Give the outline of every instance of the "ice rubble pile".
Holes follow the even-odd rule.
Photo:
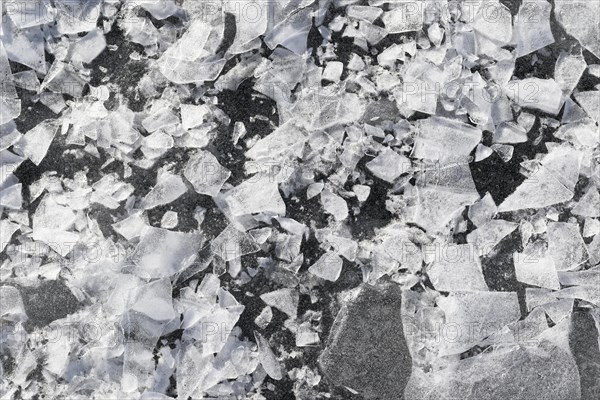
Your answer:
[[[523,383],[511,380],[508,384],[537,392],[556,390],[568,398],[579,397],[577,368],[564,340],[573,308],[597,310],[600,304],[599,86],[597,2],[524,0],[515,15],[499,0],[447,1],[282,0],[277,2],[199,1],[34,0],[29,8],[16,1],[3,1],[0,64],[2,91],[0,111],[2,288],[2,353],[16,365],[0,369],[2,396],[29,395],[164,398],[243,396],[260,399],[276,380],[292,379],[297,396],[319,396],[320,375],[314,366],[284,370],[281,365],[310,346],[321,346],[321,313],[314,310],[324,292],[350,271],[359,271],[367,284],[389,279],[407,290],[402,313],[416,321],[418,336],[406,335],[414,366],[407,393],[412,398],[452,397],[467,392],[480,399],[506,387],[493,379],[516,363],[524,365]],[[81,309],[53,323],[75,335],[46,338],[47,332],[31,327],[19,287],[37,286],[41,280],[61,280],[79,301]],[[471,172],[474,164],[493,158],[520,166],[523,181],[501,202],[481,190]],[[493,290],[481,266],[497,256],[496,245],[516,235],[521,239],[512,257],[516,279],[525,287],[525,316],[516,292]],[[253,99],[269,99],[270,109],[249,118],[273,125],[265,136],[226,112],[221,99],[251,83]],[[125,45],[106,40],[116,34],[139,47],[119,63],[144,62],[144,76],[137,82],[117,82],[95,61]],[[19,166],[46,166],[49,158],[67,155],[99,161],[99,172],[84,168],[69,175],[45,169],[29,185],[19,182]],[[253,289],[264,307],[250,328],[236,326],[247,309],[235,298],[263,277],[270,284]],[[435,341],[426,334],[436,324],[477,325],[474,333],[454,341]],[[276,346],[267,329],[278,314],[295,340],[293,349]],[[361,234],[370,202],[379,204],[386,219],[369,235]],[[24,104],[47,108],[54,115],[22,133],[23,121],[31,117]],[[554,53],[553,72],[539,72],[537,65]],[[513,159],[519,145],[534,148],[534,156]],[[542,371],[552,378],[527,386],[534,371]],[[476,383],[471,372],[484,368],[490,373]],[[139,174],[151,176],[150,188],[136,182]],[[300,312],[300,298],[306,298],[314,308]],[[317,242],[317,257],[306,249],[309,239]],[[464,359],[475,348],[496,349]],[[524,62],[534,72],[525,76],[517,67]],[[99,87],[90,84],[97,73],[104,74]],[[145,106],[139,111],[130,103],[141,98]],[[213,224],[215,214],[222,216],[223,227]],[[555,46],[569,36],[570,48]],[[557,37],[553,17],[565,34]],[[597,85],[579,85],[583,78]]]

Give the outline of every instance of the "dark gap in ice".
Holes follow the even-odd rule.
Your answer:
[[[17,287],[20,291],[25,309],[28,319],[23,326],[28,332],[35,328],[39,328],[44,327],[55,321],[75,312],[79,309],[80,303],[67,286],[62,281],[56,280],[44,280],[36,287]]]
[[[526,285],[517,280],[513,260],[513,253],[517,251],[522,251],[520,233],[516,230],[500,241],[488,255],[481,257],[481,263],[484,276],[486,283],[491,291],[506,292],[516,292],[518,296],[522,316],[527,314],[527,309],[525,299],[525,291]]]
[[[588,312],[575,312],[572,314],[571,329],[569,339],[569,344],[577,365],[579,371],[582,400],[595,400],[600,398],[600,355],[598,331],[595,325],[594,317]]]

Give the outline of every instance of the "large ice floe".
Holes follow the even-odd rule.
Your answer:
[[[600,2],[578,0],[4,0],[0,34],[0,399],[157,399],[590,400],[600,396]]]

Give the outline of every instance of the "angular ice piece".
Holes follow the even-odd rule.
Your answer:
[[[496,152],[503,161],[504,162],[509,162],[512,158],[514,151],[514,147],[510,145],[497,144],[493,144],[491,147],[492,150]]]
[[[332,61],[327,63],[322,75],[322,79],[333,82],[339,82],[341,76],[343,71],[343,63],[336,61]]]
[[[18,96],[12,80],[12,75],[10,66],[4,46],[0,40],[0,80],[2,83],[0,90],[0,126],[11,121],[19,116],[21,112],[21,102]]]
[[[578,92],[574,94],[575,99],[585,111],[588,115],[591,118],[598,123],[600,123],[600,91],[590,91]]]
[[[596,1],[555,0],[555,9],[554,11],[557,21],[561,24],[568,34],[574,37],[588,50],[593,53],[596,57],[600,57],[600,42],[598,39],[600,36],[600,3]]]
[[[346,201],[340,196],[334,193],[328,187],[322,191],[320,195],[320,199],[324,209],[327,213],[332,215],[336,221],[342,221],[348,217],[348,207]]]
[[[174,229],[178,224],[178,214],[174,211],[168,210],[170,211],[165,212],[165,213],[161,219],[161,228],[170,229]]]
[[[156,321],[169,321],[177,316],[172,303],[172,287],[171,282],[167,279],[160,279],[143,286],[136,295],[132,305],[130,309],[145,315]]]
[[[594,236],[599,233],[600,233],[600,221],[597,219],[591,218],[589,217],[585,219],[583,232],[583,236],[584,238],[588,238]]]
[[[281,380],[283,376],[282,369],[277,358],[271,349],[269,344],[267,340],[259,333],[255,331],[254,333],[256,342],[257,342],[259,355],[259,360],[265,371],[272,379],[277,380]]]
[[[142,217],[140,211],[112,225],[112,227],[115,231],[128,240],[141,236],[145,230],[149,225]]]
[[[487,1],[484,6],[480,8],[475,16],[473,23],[474,30],[479,34],[496,43],[500,46],[507,45],[511,40],[513,32],[512,17],[510,10],[504,5],[497,0]]]
[[[11,240],[12,236],[20,227],[19,225],[11,222],[6,219],[0,219],[0,252],[3,252],[5,248]]]
[[[546,155],[533,175],[525,180],[499,207],[499,212],[504,212],[532,208],[540,208],[570,200],[574,194],[574,189],[579,175],[580,161],[582,156],[580,152],[567,145],[554,147],[551,152]]]
[[[576,122],[583,122],[588,119],[587,113],[568,96],[565,100],[565,106],[563,112],[563,116],[561,122],[564,124],[568,124]]]
[[[204,123],[207,116],[211,115],[211,110],[207,105],[203,105],[181,104],[180,109],[182,124],[183,129],[188,130],[196,127]]]
[[[258,141],[246,152],[246,156],[255,160],[263,158],[275,158],[280,155],[288,152],[294,148],[303,147],[307,139],[307,135],[303,130],[298,128],[293,122],[287,122],[276,129],[271,133]]]
[[[16,287],[10,286],[0,286],[0,303],[3,307],[0,311],[0,319],[15,322],[28,320],[20,292]],[[4,220],[1,220],[0,225],[3,225]]]
[[[342,266],[343,262],[340,256],[335,252],[327,252],[320,257],[314,264],[309,267],[308,271],[314,275],[326,280],[334,282],[338,279],[340,275],[342,270]]]
[[[390,34],[394,34],[414,31],[418,31],[422,28],[424,20],[424,12],[425,6],[410,0],[399,0],[394,2],[394,8],[384,13],[382,17],[382,20],[386,29],[388,30]]]
[[[26,5],[19,0],[5,0],[4,2],[7,15],[19,29],[26,28],[45,24],[53,22],[55,14],[51,4],[49,0],[30,0]]]
[[[411,157],[432,160],[438,160],[443,163],[452,161],[465,160],[480,141],[482,137],[482,131],[479,129],[459,121],[435,116],[420,121],[418,127],[418,135],[415,139],[415,141]]]
[[[426,272],[436,290],[441,291],[463,291],[467,292],[474,291],[485,291],[489,290],[485,281],[477,249],[475,246],[468,244],[458,245],[448,244],[442,246],[442,251],[440,251],[431,265],[427,267]]]
[[[75,222],[76,218],[76,213],[70,208],[59,204],[55,201],[54,196],[50,194],[46,194],[40,202],[36,209],[32,219],[34,230],[42,228],[62,230],[66,230],[71,228]]]
[[[583,300],[592,304],[596,306],[600,306],[600,286],[595,282],[592,282],[588,285],[573,286],[565,289],[563,289],[554,293],[557,298],[566,299],[578,299]]]
[[[299,301],[299,294],[295,289],[285,288],[260,295],[260,298],[269,306],[277,309],[294,319],[297,317],[297,312]]]
[[[133,185],[121,181],[119,177],[115,172],[102,177],[99,181],[95,182],[92,186],[94,191],[91,196],[90,201],[99,203],[111,209],[115,209],[119,207],[121,202],[127,199],[134,191]]]
[[[587,247],[590,255],[590,261],[592,265],[600,264],[600,235],[595,235],[591,243],[589,243]]]
[[[522,107],[526,108],[539,110],[554,116],[558,114],[563,104],[563,93],[560,85],[553,79],[525,78],[527,79],[509,81],[503,88],[508,97]]]
[[[103,31],[99,29],[96,29],[91,31],[86,35],[69,47],[70,57],[71,61],[77,63],[90,63],[102,53],[106,47],[106,40]]]
[[[194,344],[188,344],[181,352],[178,361],[178,366],[176,374],[177,392],[177,397],[184,398],[188,398],[193,396],[198,386],[201,385],[208,375],[212,367],[213,354],[203,356]]]
[[[102,0],[89,0],[83,1],[79,0],[75,1],[71,0],[55,0],[55,5],[57,13],[56,19],[58,31],[62,34],[76,34],[82,32],[88,32],[96,28],[98,18],[101,14],[100,9],[102,5]]]
[[[381,153],[375,158],[367,163],[366,166],[369,171],[378,178],[391,183],[400,175],[409,171],[411,164],[410,160],[406,157],[387,147],[385,147]]]
[[[559,222],[552,222],[548,224],[548,244],[549,252],[554,261],[557,271],[566,271],[574,269],[589,259],[589,255],[585,244],[580,234],[578,225],[573,223]]]
[[[243,183],[224,193],[224,199],[234,216],[266,212],[275,214],[284,215],[286,211],[286,207],[278,188],[278,183],[267,177],[260,177],[257,179],[255,177],[243,182]]]
[[[353,185],[352,190],[355,194],[359,202],[363,202],[367,200],[371,191],[371,187],[364,185]]]
[[[450,399],[473,400],[495,400],[506,399],[517,400],[540,399],[581,399],[580,377],[577,364],[568,347],[547,339],[541,338],[525,344],[501,346],[461,360],[453,362],[445,368],[425,373],[421,368],[414,368],[413,373],[404,393],[406,399],[417,400]],[[551,329],[547,329],[550,335],[557,336]],[[564,334],[559,338],[567,340]]]
[[[438,102],[438,95],[436,89],[436,84],[427,80],[416,79],[409,81],[405,80],[400,88],[394,92],[394,99],[395,97],[399,109],[407,109],[435,116]]]
[[[202,235],[198,233],[187,233],[177,232],[159,228],[149,227],[143,232],[140,242],[136,247],[129,260],[133,263],[133,271],[135,275],[146,278],[158,278],[169,277],[181,271],[191,265],[197,257],[197,254],[203,243],[204,239]]]
[[[583,117],[577,122],[570,123],[563,125],[557,130],[554,132],[554,136],[564,141],[568,141],[578,147],[581,145],[592,148],[596,147],[600,142],[600,132],[598,126],[590,119],[586,116],[582,109]]]
[[[0,208],[4,207],[17,210],[22,208],[22,184],[16,184],[0,191]]]
[[[528,54],[545,47],[555,42],[550,25],[550,17],[552,10],[552,4],[545,0],[524,0],[515,19],[515,31],[517,42],[517,58]]]
[[[513,255],[514,264],[516,276],[519,281],[527,284],[555,290],[560,289],[559,281],[553,258],[549,254],[544,244],[540,242],[536,242],[526,247],[522,253],[516,252]]]
[[[365,6],[355,5],[351,5],[346,8],[346,15],[351,18],[354,18],[367,21],[373,23],[383,12],[381,8],[377,7]]]
[[[554,76],[555,79],[561,87],[565,96],[570,96],[570,95],[577,85],[583,73],[587,69],[587,64],[582,54],[575,55],[564,52],[561,52],[556,62]]]
[[[438,167],[433,170],[427,171],[417,177],[417,191],[418,201],[414,215],[409,216],[411,221],[426,229],[441,232],[450,221],[461,213],[465,206],[472,204],[480,198],[473,181],[470,169],[467,165],[460,164],[449,167]]]
[[[15,144],[15,148],[19,150],[36,165],[40,164],[46,155],[55,136],[58,128],[54,120],[45,120],[30,130],[23,136],[19,142]]]
[[[491,220],[478,228],[467,235],[467,242],[475,245],[478,249],[481,256],[489,254],[493,249],[502,239],[515,230],[518,225],[517,223],[501,220]]]
[[[200,150],[193,154],[190,158],[185,168],[184,175],[188,181],[192,184],[197,193],[204,194],[214,197],[218,195],[223,185],[231,175],[231,171],[220,165],[216,157],[211,152]]]
[[[151,209],[158,206],[168,204],[174,201],[187,191],[187,187],[180,176],[164,171],[158,175],[156,186],[145,196],[140,205],[141,208],[145,210]]]
[[[497,127],[494,133],[493,139],[494,143],[523,143],[527,141],[527,132],[522,127],[518,125],[513,122],[504,122]]]
[[[211,251],[225,261],[232,261],[245,255],[255,253],[260,250],[260,246],[255,241],[252,235],[241,231],[232,225],[228,225],[211,243]]]
[[[10,60],[27,66],[41,73],[46,73],[47,69],[44,48],[44,34],[41,29],[37,27],[24,29],[20,29],[11,23],[10,19],[3,19],[2,28],[2,39],[7,55]]]
[[[564,271],[558,273],[559,280],[561,284],[566,286],[585,285],[595,282],[600,282],[600,267],[595,267],[587,270],[577,271]]]
[[[572,209],[571,211],[573,214],[585,217],[600,217],[600,194],[597,188],[591,185],[586,192]]]
[[[485,224],[492,219],[497,212],[497,207],[489,191],[485,196],[470,206],[468,212],[468,216],[475,226],[481,226]]]
[[[481,144],[478,144],[476,150],[475,159],[476,163],[487,158],[491,155],[493,154],[493,150],[486,146]]]
[[[255,318],[254,323],[262,329],[264,329],[271,322],[273,315],[272,308],[269,306],[265,306],[259,315]]]
[[[459,293],[451,294],[447,297],[439,297],[436,302],[445,314],[445,324],[448,328],[449,337],[445,337],[441,344],[439,354],[443,356],[462,353],[470,348],[486,337],[501,329],[507,324],[518,321],[521,316],[517,293],[513,292],[475,292],[473,293]]]
[[[310,199],[321,193],[324,188],[325,184],[321,182],[317,182],[317,183],[310,184],[307,189],[307,199]]]
[[[271,49],[275,49],[278,45],[282,46],[299,55],[305,54],[307,50],[307,41],[312,25],[313,8],[309,7],[302,7],[298,5],[287,11],[287,15],[283,15],[283,20],[267,32],[264,39],[265,44]],[[307,6],[309,2],[304,2]]]

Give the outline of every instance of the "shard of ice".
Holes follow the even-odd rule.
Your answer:
[[[577,224],[562,222],[552,222],[548,224],[548,250],[554,261],[557,271],[563,271],[572,270],[588,260],[589,256],[587,249],[579,231],[579,227]]]
[[[451,294],[447,297],[438,297],[437,304],[445,314],[445,320],[449,330],[448,337],[444,337],[440,346],[440,355],[459,354],[469,349],[481,340],[502,328],[509,323],[519,320],[521,316],[517,294],[512,292],[486,292],[460,293]]]
[[[207,151],[199,150],[191,156],[185,168],[184,175],[187,180],[191,183],[197,193],[204,194],[214,197],[218,195],[224,183],[229,179],[231,172],[220,164],[215,156],[211,153]]]
[[[298,312],[299,296],[297,291],[289,288],[285,288],[263,294],[259,297],[269,306],[275,308],[292,318],[296,318]]]
[[[147,278],[158,278],[169,277],[181,271],[192,264],[197,256],[197,252],[201,248],[203,241],[203,236],[198,233],[189,233],[177,232],[159,228],[150,227],[144,231],[139,242],[129,260],[133,263],[133,270],[136,275]]]
[[[334,282],[339,278],[342,268],[342,260],[339,255],[333,252],[328,252],[319,258],[313,265],[309,267],[308,271],[314,275],[320,278],[330,281]]]
[[[458,245],[447,244],[441,246],[435,257],[433,262],[426,268],[426,272],[432,284],[436,290],[441,291],[456,292],[487,291],[488,288],[484,278],[477,248],[472,244]]]
[[[245,181],[239,185],[228,191],[223,194],[224,199],[234,216],[266,212],[283,215],[285,214],[286,208],[285,204],[279,192],[278,184],[269,177],[258,176]]]
[[[574,37],[588,50],[593,53],[596,57],[600,57],[600,42],[598,39],[600,36],[600,3],[593,1],[583,1],[555,0],[555,13],[557,21],[561,24],[568,34]]]
[[[540,208],[568,201],[573,197],[575,185],[578,181],[581,153],[568,145],[563,145],[556,147],[542,159],[541,164],[531,177],[527,178],[498,208],[499,212],[513,211],[530,208]]]
[[[550,24],[550,18],[552,10],[552,4],[545,0],[525,0],[521,5],[518,13],[515,19],[515,31],[517,42],[517,57],[521,57],[554,43],[554,39]]]
[[[552,79],[527,78],[520,80],[512,80],[505,85],[504,89],[509,98],[522,107],[538,110],[553,115],[558,115],[564,101],[562,89],[558,82]]]
[[[516,276],[518,281],[531,285],[556,290],[560,289],[559,281],[554,261],[543,243],[536,242],[525,248],[523,252],[514,252],[513,257]]]
[[[177,175],[164,171],[157,176],[157,182],[150,192],[145,196],[140,205],[144,209],[151,209],[161,205],[167,204],[173,202],[187,191],[187,187],[181,178]]]
[[[464,160],[481,140],[482,134],[481,130],[462,122],[440,117],[433,117],[420,121],[419,132],[414,145],[411,157],[433,160],[438,160],[442,163]]]

